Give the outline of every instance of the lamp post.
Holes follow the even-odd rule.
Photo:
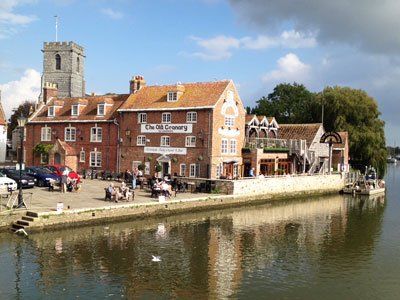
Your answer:
[[[21,208],[26,207],[24,201],[23,202],[22,183],[22,173],[23,155],[23,151],[24,131],[24,127],[27,121],[27,120],[21,113],[20,117],[17,120],[20,133],[20,147],[19,166],[19,184],[18,203],[18,208]]]

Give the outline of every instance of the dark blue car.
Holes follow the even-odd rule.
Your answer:
[[[25,170],[28,175],[35,177],[37,181],[37,185],[40,187],[45,187],[49,186],[50,179],[51,180],[60,181],[60,177],[51,171],[46,168],[40,167],[27,167]]]

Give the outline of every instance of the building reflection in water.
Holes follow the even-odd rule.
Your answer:
[[[102,295],[123,295],[129,298],[162,296],[168,297],[225,298],[235,295],[256,272],[263,272],[265,281],[272,285],[292,278],[294,274],[322,272],[332,259],[336,264],[347,263],[350,258],[353,264],[357,264],[355,253],[363,252],[363,261],[370,256],[380,231],[384,205],[384,198],[366,199],[346,198],[341,195],[317,199],[277,203],[237,209],[177,216],[157,221],[141,221],[35,234],[30,236],[34,248],[30,250],[36,256],[36,271],[41,279],[35,284],[39,287],[38,295],[44,291],[52,297],[63,291],[67,297],[77,297],[83,289],[87,298]],[[161,263],[151,262],[152,255],[161,256]],[[314,265],[319,265],[319,270],[314,269]],[[62,287],[69,287],[66,293]]]

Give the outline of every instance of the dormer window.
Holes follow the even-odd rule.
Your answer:
[[[104,116],[105,114],[105,105],[103,102],[102,104],[98,104],[97,109],[97,115],[100,116]]]
[[[55,107],[53,106],[49,106],[48,111],[48,117],[54,117],[55,115]]]
[[[167,101],[170,102],[176,102],[178,98],[177,96],[177,92],[168,92],[167,97]]]
[[[79,105],[72,105],[71,110],[71,116],[78,116],[79,114]]]

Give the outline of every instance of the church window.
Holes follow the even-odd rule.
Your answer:
[[[61,70],[61,56],[58,54],[55,55],[56,70]]]
[[[80,71],[80,59],[81,58],[77,57],[77,65],[76,70],[78,74]]]

